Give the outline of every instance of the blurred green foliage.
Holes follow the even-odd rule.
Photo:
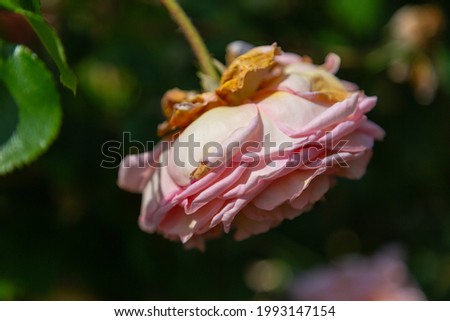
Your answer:
[[[370,253],[389,243],[401,243],[408,254],[408,266],[430,300],[450,300],[450,175],[449,121],[450,117],[448,79],[444,78],[433,102],[428,107],[418,104],[409,85],[392,83],[384,70],[374,71],[367,69],[365,60],[370,52],[382,46],[386,38],[386,25],[393,13],[408,2],[380,0],[361,1],[351,0],[310,1],[296,0],[179,1],[195,22],[214,56],[223,61],[225,45],[238,38],[258,45],[277,42],[284,50],[309,55],[319,64],[327,52],[334,51],[341,55],[343,65],[337,76],[357,83],[369,95],[379,96],[379,104],[368,116],[387,130],[386,140],[375,145],[373,158],[364,177],[359,181],[342,180],[328,193],[326,202],[317,204],[312,211],[269,232],[238,243],[228,236],[208,242],[206,253],[184,250],[181,245],[140,231],[136,223],[140,208],[141,197],[121,191],[115,184],[118,171],[100,168],[102,144],[109,140],[120,140],[123,131],[131,131],[133,139],[141,141],[156,140],[156,126],[163,118],[159,108],[160,97],[170,88],[199,89],[194,58],[180,32],[156,0],[60,0],[42,1],[44,14],[61,35],[69,62],[79,75],[80,87],[76,97],[61,88],[64,117],[61,133],[47,154],[30,166],[0,179],[0,299],[101,299],[105,300],[250,299],[284,299],[282,288],[265,291],[252,288],[249,273],[256,267],[279,266],[287,276],[333,260],[349,252]],[[441,43],[438,62],[446,66],[450,64],[449,43]],[[448,1],[433,1],[450,13]]]

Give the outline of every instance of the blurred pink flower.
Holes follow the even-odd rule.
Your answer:
[[[368,97],[353,84],[342,81],[333,75],[339,69],[340,59],[336,54],[329,54],[324,64],[319,66],[312,64],[310,58],[282,52],[276,45],[257,47],[233,59],[223,74],[219,87],[214,92],[196,93],[173,89],[164,96],[162,102],[163,111],[168,120],[159,127],[159,134],[166,137],[149,153],[127,156],[121,164],[118,183],[122,189],[143,194],[142,208],[139,223],[142,229],[151,233],[157,232],[170,239],[182,241],[186,246],[202,248],[206,239],[234,229],[237,241],[267,231],[287,219],[292,219],[311,208],[333,184],[337,176],[356,179],[361,177],[371,156],[374,140],[383,138],[383,130],[364,116],[376,105],[376,97]],[[177,130],[176,136],[169,134]]]
[[[395,12],[388,25],[389,29],[389,41],[381,50],[388,59],[388,73],[390,78],[394,81],[400,83],[409,81],[414,90],[414,93],[418,102],[425,105],[430,104],[433,100],[439,85],[439,73],[437,67],[440,64],[438,60],[439,54],[439,40],[441,32],[444,28],[446,23],[446,19],[443,10],[438,6],[430,4],[420,4],[418,5],[405,5]]]
[[[294,282],[290,290],[291,294],[291,299],[296,300],[318,301],[325,300],[371,301],[422,300],[426,299],[422,292],[409,277],[407,267],[403,262],[401,252],[396,248],[390,248],[382,251],[370,258],[364,258],[353,256],[349,256],[341,260],[332,266],[318,268],[301,274]]]

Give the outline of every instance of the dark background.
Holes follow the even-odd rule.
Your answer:
[[[447,27],[426,51],[442,76],[434,101],[427,105],[419,104],[409,83],[399,84],[392,82],[383,68],[371,68],[370,53],[382,49],[389,37],[386,25],[393,13],[408,2],[381,0],[329,0],[325,1],[257,0],[220,1],[202,0],[180,1],[199,29],[213,55],[223,61],[225,45],[238,38],[259,45],[276,42],[285,50],[311,56],[317,64],[322,62],[327,52],[334,51],[341,55],[343,63],[338,76],[356,83],[369,95],[379,96],[379,104],[368,116],[387,130],[385,140],[375,145],[373,158],[363,179],[356,181],[341,180],[312,211],[269,232],[241,242],[235,242],[229,235],[207,243],[206,253],[189,250],[158,235],[144,234],[137,225],[141,197],[121,190],[116,186],[117,170],[100,168],[102,144],[109,140],[120,140],[124,131],[131,132],[132,138],[139,141],[156,140],[156,125],[163,120],[158,101],[169,88],[199,89],[195,59],[182,35],[157,1],[143,0],[65,0],[61,1],[42,1],[49,21],[57,28],[65,46],[69,62],[79,77],[79,88],[76,97],[60,86],[64,118],[60,135],[47,153],[31,165],[0,178],[0,299],[198,300],[275,299],[285,298],[284,289],[289,283],[289,276],[317,265],[332,262],[344,254],[354,252],[368,255],[388,244],[400,244],[405,250],[407,263],[412,275],[430,300],[450,300],[450,196],[449,163],[450,115],[449,92],[450,56]],[[254,263],[267,258],[284,266],[285,282],[271,292],[258,292],[246,281]],[[448,13],[449,1],[433,1]],[[55,70],[44,51],[38,49],[39,54]]]

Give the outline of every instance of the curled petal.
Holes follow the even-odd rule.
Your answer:
[[[224,201],[222,200],[217,200],[210,203],[192,215],[186,215],[183,208],[178,206],[168,213],[160,223],[159,227],[163,233],[167,233],[169,235],[179,236],[181,242],[186,243],[196,232],[196,231],[209,225],[211,219],[215,212],[217,212],[221,207]]]
[[[299,210],[306,211],[310,209],[310,206],[320,200],[332,185],[334,183],[333,179],[327,175],[323,175],[315,178],[310,182],[309,186],[305,189],[303,193],[300,194],[295,198],[289,201],[289,204],[293,207]]]
[[[236,182],[247,169],[246,168],[245,164],[236,168],[228,168],[223,174],[221,178],[217,182],[206,189],[204,189],[196,195],[192,196],[191,201],[186,202],[185,207],[186,214],[190,214],[196,212],[200,208],[217,197],[217,195],[220,195],[228,188],[236,183]]]
[[[260,124],[259,113],[253,103],[241,106],[232,108],[226,108],[222,107],[213,109],[204,114],[194,122],[178,137],[169,150],[169,160],[168,165],[170,174],[173,180],[180,186],[187,186],[192,182],[191,175],[200,165],[204,161],[206,165],[213,164],[215,168],[225,164],[239,149],[233,148],[260,134],[259,128]]]
[[[233,60],[228,68],[224,72],[221,79],[221,86],[216,90],[216,94],[223,99],[233,104],[241,102],[255,92],[259,85],[263,80],[265,75],[267,74],[274,63],[274,58],[281,53],[281,49],[276,44],[269,46],[257,47],[240,56]]]
[[[287,201],[296,198],[306,189],[313,178],[325,171],[325,168],[320,168],[315,170],[297,170],[274,181],[261,193],[253,199],[252,203],[257,207],[266,211],[272,211]]]
[[[316,117],[302,127],[301,126],[301,130],[294,134],[296,137],[304,135],[308,133],[314,132],[321,129],[328,128],[333,125],[341,123],[355,111],[357,107],[357,101],[359,97],[359,93],[355,93],[343,101],[336,103],[332,106],[328,108],[321,113]]]
[[[166,214],[175,204],[173,201],[173,197],[178,193],[179,187],[172,179],[169,174],[167,166],[161,166],[156,169],[143,191],[143,197],[139,222],[141,227],[145,230],[153,232]],[[161,154],[160,159],[161,164],[167,163],[167,157],[168,153],[167,150]]]
[[[275,123],[277,127],[285,134],[289,136],[293,136],[307,125],[314,119],[324,112],[328,108],[311,102],[306,99],[302,98],[290,93],[284,92],[276,92],[257,102],[259,109],[266,114],[271,121]],[[281,109],[280,106],[284,106]]]
[[[121,188],[128,191],[138,193],[142,192],[149,179],[154,172],[157,165],[155,159],[158,160],[162,152],[162,144],[158,144],[152,152],[148,152],[136,155],[127,155],[121,163],[120,166],[117,184]]]
[[[235,219],[236,231],[234,235],[234,238],[239,241],[243,240],[253,235],[260,234],[266,232],[270,229],[275,227],[281,223],[281,220],[261,220],[257,221],[250,218],[247,215],[240,215]],[[245,207],[243,211],[244,214],[247,207]]]
[[[341,61],[340,57],[336,54],[332,53],[330,53],[326,56],[325,61],[325,62],[321,67],[328,72],[334,74],[339,70]]]

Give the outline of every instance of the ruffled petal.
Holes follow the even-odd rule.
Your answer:
[[[234,234],[234,240],[240,241],[245,239],[253,235],[264,233],[280,224],[282,220],[263,220],[257,221],[253,220],[246,215],[238,215],[235,220],[235,224],[236,230]]]
[[[304,192],[300,194],[295,198],[289,201],[289,204],[296,209],[305,211],[310,209],[309,205],[311,205],[315,203],[322,198],[332,185],[334,181],[330,176],[326,175],[320,175],[311,180],[308,186],[304,191]]]
[[[223,200],[216,200],[209,203],[204,207],[200,209],[196,212],[187,216],[183,208],[178,206],[173,208],[160,223],[158,229],[164,234],[179,236],[181,243],[186,243],[196,232],[196,231],[205,226],[209,226],[210,221],[213,215],[220,209],[224,202]]]
[[[258,108],[265,113],[278,128],[285,134],[291,137],[298,136],[298,132],[306,132],[304,129],[310,122],[326,111],[328,107],[319,105],[308,100],[291,93],[285,92],[275,92],[257,102]]]
[[[152,232],[155,231],[158,225],[165,215],[175,204],[172,199],[180,189],[178,185],[173,181],[168,172],[167,166],[161,166],[156,169],[143,191],[143,195],[140,218],[139,219],[139,223],[142,229]],[[165,151],[161,154],[159,161],[163,163],[167,161],[168,153],[169,152]]]
[[[117,184],[121,188],[130,192],[141,193],[146,184],[158,165],[157,163],[162,151],[163,145],[160,143],[156,145],[153,151],[139,154],[127,155],[121,163],[120,165]]]
[[[326,57],[323,65],[321,65],[321,68],[333,74],[334,74],[339,70],[341,61],[340,57],[337,54],[333,53],[329,53]]]
[[[347,158],[346,162],[348,166],[343,166],[339,167],[339,169],[336,173],[336,175],[350,179],[359,179],[365,174],[367,166],[372,156],[373,152],[369,149],[358,155],[358,157],[352,158]]]
[[[235,184],[235,183],[247,169],[245,164],[236,168],[227,168],[220,179],[216,183],[201,191],[196,195],[192,196],[186,203],[184,208],[187,214],[190,214],[196,211],[200,208],[219,196],[227,189]]]
[[[207,165],[214,163],[214,167],[219,167],[225,164],[227,160],[240,150],[232,147],[253,139],[260,142],[261,134],[259,114],[254,104],[241,105],[243,106],[229,108],[221,107],[210,110],[204,114],[190,125],[175,141],[169,151],[169,171],[172,178],[179,186],[188,186],[192,181],[192,173],[203,163]]]
[[[328,108],[321,113],[315,118],[311,118],[309,122],[303,126],[298,128],[298,129],[295,133],[295,138],[318,130],[328,128],[333,125],[338,124],[343,121],[353,113],[356,109],[357,105],[357,101],[359,97],[359,93],[355,93],[343,101],[339,102]]]
[[[266,211],[272,211],[287,201],[298,197],[304,189],[306,189],[313,178],[325,171],[325,168],[320,168],[315,170],[300,170],[294,171],[274,181],[261,193],[253,199],[252,203],[259,208]]]

